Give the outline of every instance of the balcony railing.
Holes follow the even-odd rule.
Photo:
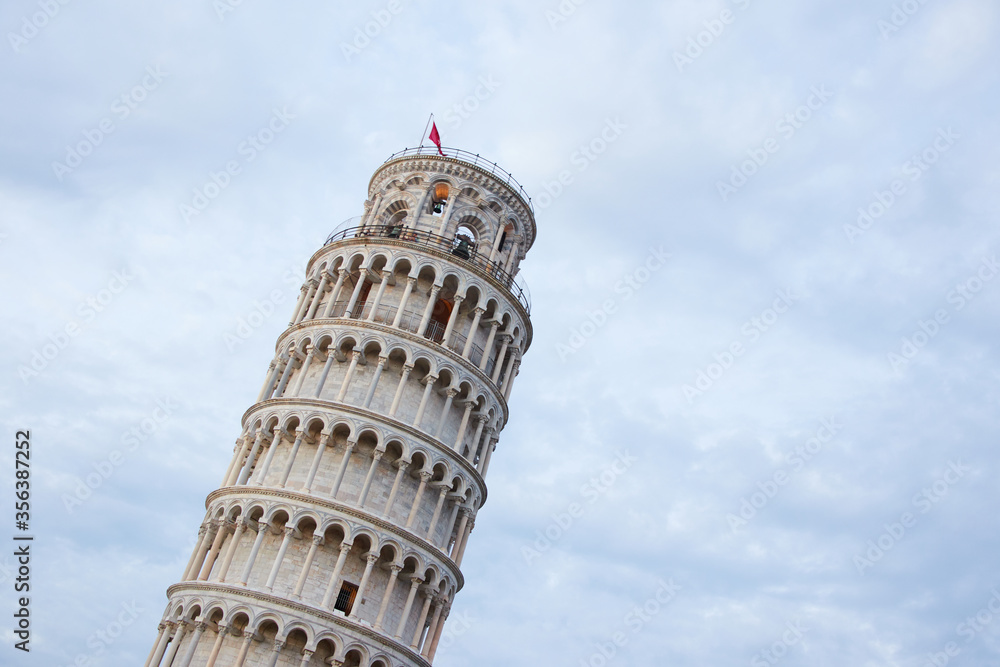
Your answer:
[[[372,302],[356,303],[349,314],[347,311],[348,301],[336,301],[329,316],[335,318],[345,318],[365,321],[370,318]],[[423,313],[405,309],[399,321],[399,328],[414,334],[418,332]],[[398,310],[397,306],[380,305],[371,321],[389,326],[394,322]],[[422,337],[438,344],[443,342],[446,325],[434,320],[430,320]],[[468,338],[454,330],[447,347],[460,356],[464,350]],[[478,367],[482,360],[485,350],[474,343],[470,349],[469,362]],[[486,375],[492,376],[495,360],[491,358],[488,362],[485,371]]]
[[[372,225],[368,226],[353,227],[334,232],[327,239],[325,245],[347,238],[383,238],[401,241],[420,247],[431,248],[451,254],[461,263],[468,265],[478,272],[487,275],[503,285],[525,309],[530,317],[530,297],[526,288],[520,280],[504,270],[499,262],[490,262],[488,256],[478,252],[478,248],[461,238],[448,238],[424,231],[404,228],[400,225]]]
[[[445,153],[444,157],[449,157],[459,159],[485,171],[496,177],[510,187],[534,215],[532,200],[523,187],[510,173],[495,163],[485,159],[479,155],[461,149],[445,147],[440,150]],[[402,157],[426,155],[424,156],[439,156],[438,148],[434,146],[422,146],[417,148],[408,148],[393,154],[387,159],[386,163]]]

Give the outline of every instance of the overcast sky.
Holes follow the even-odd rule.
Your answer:
[[[1,556],[3,665],[140,665],[155,638],[167,586],[179,578],[192,549],[207,493],[217,487],[298,293],[304,263],[338,223],[361,213],[370,174],[393,152],[415,145],[432,111],[445,144],[481,154],[509,169],[534,198],[539,235],[520,271],[532,294],[534,337],[511,397],[511,416],[489,470],[489,499],[479,515],[463,567],[466,577],[436,659],[438,665],[772,665],[925,667],[933,654],[953,665],[1000,665],[998,490],[998,272],[1000,7],[992,0],[735,0],[647,2],[305,2],[9,0],[0,7],[0,279],[4,285],[1,480],[7,541],[13,533],[13,442],[17,429],[32,430],[33,653],[12,650],[13,557]],[[108,646],[99,639],[125,608],[137,618]],[[266,146],[244,143],[276,118],[281,129]],[[111,470],[95,489],[80,490],[81,479]],[[261,324],[234,343],[241,320]],[[239,173],[217,176],[232,161]]]

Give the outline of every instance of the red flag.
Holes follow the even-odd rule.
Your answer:
[[[439,133],[436,126],[436,122],[432,123],[432,127],[429,136],[429,138],[437,147],[440,155],[445,156],[441,149],[442,145]]]

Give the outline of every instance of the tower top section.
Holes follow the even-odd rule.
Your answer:
[[[448,186],[447,191],[439,191],[446,199],[449,190],[452,197],[461,197],[465,215],[491,219],[502,233],[518,238],[522,256],[532,245],[537,233],[532,202],[524,188],[507,170],[477,154],[459,149],[444,147],[440,155],[436,146],[424,146],[417,148],[408,148],[393,154],[375,171],[369,183],[368,194],[370,202],[381,194],[384,199],[394,191],[401,192],[427,186]]]

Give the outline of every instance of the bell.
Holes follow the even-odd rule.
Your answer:
[[[433,202],[443,202],[447,200],[449,195],[449,187],[447,183],[437,183],[434,188],[433,197]]]

